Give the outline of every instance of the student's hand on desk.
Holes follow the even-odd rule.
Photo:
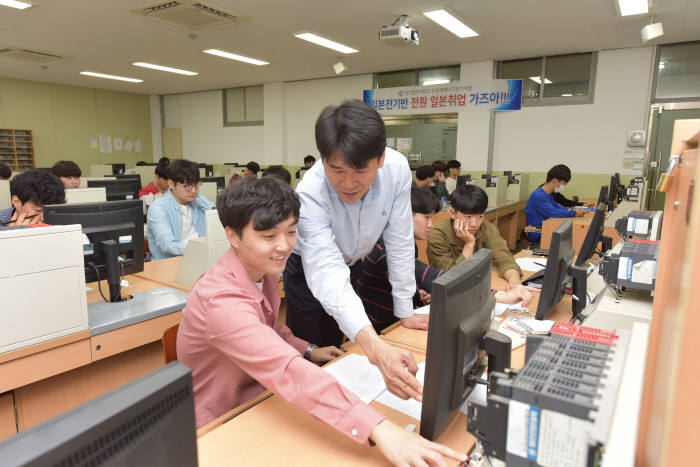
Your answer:
[[[427,440],[416,433],[405,430],[389,420],[385,419],[374,428],[369,438],[375,443],[385,457],[393,464],[397,466],[447,466],[442,456],[461,462],[466,460],[466,454],[457,452],[446,446]]]
[[[334,346],[328,346],[326,347],[317,347],[311,352],[309,356],[310,360],[314,363],[327,363],[335,358],[344,354],[342,350]]]
[[[428,330],[429,316],[428,314],[415,314],[410,317],[401,319],[401,323],[404,327],[412,329]]]
[[[574,209],[576,216],[574,217],[582,217],[585,213],[586,212],[580,209]]]
[[[498,293],[495,296],[498,303],[511,304],[515,304],[522,301],[522,306],[524,307],[528,306],[531,302],[537,289],[532,288],[521,285],[517,287],[514,287],[507,291]]]

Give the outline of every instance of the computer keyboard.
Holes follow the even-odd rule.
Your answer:
[[[536,256],[548,256],[549,252],[549,250],[547,249],[539,248],[535,248],[532,250],[532,254]]]
[[[544,268],[537,271],[530,276],[524,280],[522,282],[523,285],[541,285],[545,273],[545,269]]]

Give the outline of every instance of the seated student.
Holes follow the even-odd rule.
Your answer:
[[[30,225],[43,223],[43,205],[65,204],[65,189],[58,177],[46,171],[30,170],[17,175],[10,181],[11,207],[0,211],[0,226]]]
[[[553,167],[548,171],[545,183],[531,193],[526,204],[525,212],[527,219],[528,225],[535,227],[540,228],[545,220],[554,217],[573,217],[582,216],[584,212],[580,210],[571,210],[564,207],[557,203],[553,197],[553,193],[560,193],[566,185],[571,180],[571,173],[569,168],[565,165],[560,164]],[[529,241],[536,242],[541,239],[541,233],[537,232],[528,232]]]
[[[371,253],[363,258],[363,270],[356,284],[357,293],[363,301],[364,307],[374,328],[378,333],[400,319],[393,314],[393,299],[391,293],[392,288],[388,278],[388,268],[383,240],[379,239]],[[413,226],[414,240],[427,240],[433,225],[433,215],[439,211],[441,204],[434,194],[414,187],[411,191],[411,203],[413,215]],[[414,306],[418,307],[430,303],[432,282],[445,272],[415,259],[415,276],[417,287],[417,291],[414,297]],[[509,292],[496,294],[496,301],[502,303],[516,303],[524,300],[525,307],[529,302],[528,297],[522,295],[521,291],[515,289]],[[419,253],[416,246],[416,257]]]
[[[435,186],[434,178],[435,174],[434,169],[430,166],[427,165],[419,167],[416,171],[416,177],[414,181],[412,181],[412,188],[419,188],[430,192],[431,188]]]
[[[521,289],[525,300],[530,301],[532,297],[528,289],[520,285],[521,271],[496,227],[483,217],[488,205],[488,197],[483,189],[475,185],[463,185],[457,187],[451,195],[450,218],[437,223],[428,236],[427,250],[428,256],[431,265],[441,269],[448,270],[465,260],[482,248],[492,249],[492,258],[493,264],[499,275],[507,280],[509,289]]]
[[[448,176],[445,181],[446,189],[449,195],[454,191],[457,185],[457,178],[460,174],[461,164],[458,160],[451,160],[447,162],[446,166],[448,170]]]
[[[60,179],[66,189],[80,188],[81,169],[75,162],[67,160],[63,160],[55,163],[50,171]]]
[[[311,155],[308,155],[304,157],[304,168],[308,169],[312,167],[316,161],[315,157]],[[296,179],[300,179],[301,175],[302,169],[298,169],[295,176]]]
[[[435,186],[431,190],[441,201],[444,196],[447,201],[449,194],[447,191],[445,183],[446,181],[446,177],[447,167],[445,163],[441,161],[435,161],[431,164],[435,172]]]
[[[12,168],[7,165],[1,162],[0,163],[0,180],[8,180],[11,178],[12,174]]]
[[[260,179],[243,179],[231,184],[219,195],[217,209],[231,247],[195,284],[189,293],[177,336],[177,359],[192,369],[196,422],[198,428],[267,389],[313,417],[333,427],[358,443],[374,442],[390,462],[399,465],[414,465],[439,461],[441,455],[460,460],[466,456],[399,427],[365,404],[314,363],[325,363],[343,352],[332,346],[320,348],[293,335],[288,327],[278,322],[280,300],[277,280],[297,242],[296,230],[301,203],[292,188],[271,177]]]
[[[253,161],[251,161],[246,164],[246,167],[243,173],[243,177],[245,178],[250,177],[257,177],[257,173],[260,171],[260,167],[258,163]]]
[[[262,177],[274,176],[278,178],[287,184],[291,184],[291,175],[287,169],[280,165],[270,165],[267,169],[263,171]]]
[[[150,183],[139,191],[139,198],[142,198],[147,195],[154,195],[147,202],[148,205],[155,200],[164,196],[164,193],[169,189],[167,171],[168,163],[163,164],[159,163],[155,168],[154,181]]]
[[[183,255],[188,241],[206,234],[205,229],[205,211],[213,209],[214,204],[199,193],[200,178],[199,169],[195,163],[184,159],[172,161],[168,166],[167,172],[169,189],[164,197],[153,202],[148,209],[147,220],[147,227],[149,247],[154,260],[175,256]]]

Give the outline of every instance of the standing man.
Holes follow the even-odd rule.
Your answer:
[[[388,345],[378,337],[352,284],[359,278],[362,268],[361,258],[370,253],[381,235],[386,247],[388,268],[394,305],[394,313],[406,327],[427,329],[427,315],[414,315],[412,298],[415,293],[413,227],[410,193],[411,174],[406,157],[387,147],[384,123],[375,110],[358,100],[349,100],[338,106],[329,106],[322,111],[315,125],[316,144],[323,162],[310,168],[296,189],[301,202],[298,230],[298,243],[285,268],[284,280],[287,303],[287,324],[296,336],[322,346],[340,345],[344,334],[360,345],[372,364],[379,368],[390,391],[399,397],[421,399],[422,388],[415,376],[417,366],[410,352]]]

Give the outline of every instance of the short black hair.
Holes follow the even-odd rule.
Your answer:
[[[155,174],[159,177],[167,180],[169,178],[168,171],[169,164],[169,160],[168,158],[168,162],[162,163],[159,162],[157,166],[155,168]]]
[[[11,175],[12,175],[12,171],[11,167],[1,162],[0,163],[0,178],[10,179]]]
[[[475,185],[468,184],[466,185],[457,186],[450,196],[451,204],[455,211],[465,214],[483,214],[486,210],[488,206],[488,196],[483,189]]]
[[[457,160],[449,160],[446,165],[447,169],[456,168],[461,168],[461,163]]]
[[[556,165],[549,170],[547,174],[546,182],[549,182],[554,179],[557,179],[568,183],[571,178],[571,172],[567,165],[560,164]]]
[[[304,157],[304,164],[313,163],[316,161],[315,157],[311,155],[308,155]]]
[[[413,213],[426,214],[435,214],[441,209],[441,201],[432,192],[418,188],[411,188],[411,205]]]
[[[445,163],[441,161],[434,161],[432,164],[433,169],[437,172],[443,172],[443,173],[447,172],[447,167]]]
[[[416,171],[416,178],[421,181],[429,178],[433,178],[435,175],[435,169],[430,166],[426,165],[419,167]]]
[[[344,163],[355,169],[366,168],[370,160],[380,158],[386,149],[386,134],[384,122],[375,109],[358,99],[344,101],[340,106],[329,106],[323,109],[316,122],[315,129],[316,144],[322,159],[326,160],[338,152]]]
[[[75,162],[68,160],[62,160],[55,163],[52,168],[51,172],[58,177],[80,177],[82,173],[80,168]]]
[[[184,159],[177,159],[167,165],[167,178],[175,183],[192,184],[200,182],[200,173],[197,164],[191,161]]]
[[[292,216],[297,220],[299,216],[300,204],[298,196],[290,186],[281,182],[277,177],[266,177],[260,179],[249,177],[239,179],[231,184],[218,194],[216,205],[220,219],[224,227],[229,227],[240,237],[244,228],[252,220],[254,230],[260,231],[270,229]]]
[[[247,163],[245,167],[249,170],[255,174],[257,174],[260,170],[260,166],[257,162],[251,161]]]
[[[162,164],[167,165],[170,163],[170,159],[167,157],[162,157],[158,160],[158,164]]]
[[[65,203],[65,190],[63,184],[57,176],[47,171],[34,170],[30,170],[19,174],[10,181],[10,188],[11,196],[17,196],[21,203],[23,204],[29,201],[41,206],[55,204],[61,204]]]
[[[267,169],[263,171],[262,177],[272,176],[277,177],[288,184],[291,184],[291,175],[287,169],[280,165],[270,165]]]

